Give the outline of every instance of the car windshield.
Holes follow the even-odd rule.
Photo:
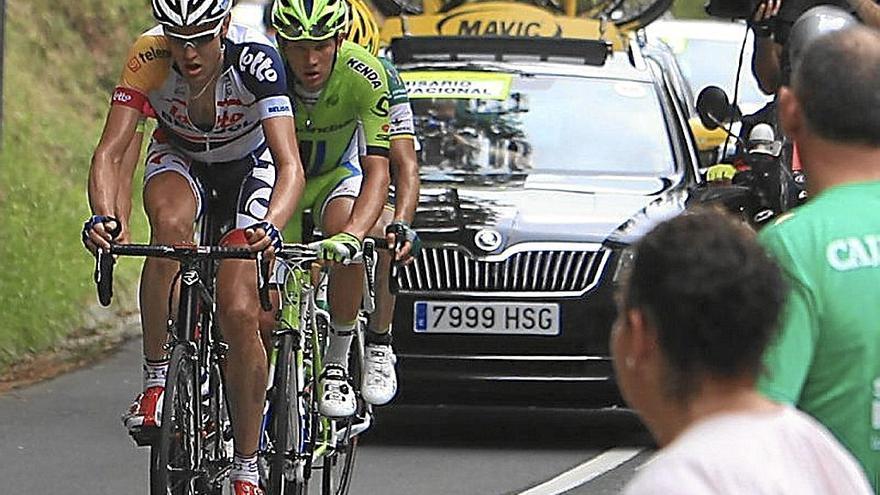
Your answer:
[[[552,76],[525,76],[502,73],[433,71],[403,73],[411,99],[420,145],[420,164],[423,172],[489,174],[539,171],[545,173],[667,176],[674,171],[673,154],[660,102],[652,84],[608,79]]]
[[[708,85],[716,85],[722,87],[732,99],[734,92],[737,68],[740,53],[741,41],[729,41],[698,39],[692,38],[687,40],[685,48],[677,56],[685,76],[696,94]],[[744,66],[740,78],[738,102],[741,108],[748,113],[755,111],[769,101],[769,97],[762,93],[748,66],[751,56],[750,45],[744,55]],[[729,61],[726,63],[719,63],[719,61]]]

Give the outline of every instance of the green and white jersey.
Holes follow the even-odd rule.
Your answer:
[[[390,127],[389,136],[390,140],[405,139],[411,139],[417,152],[421,149],[420,144],[415,134],[414,116],[405,84],[392,62],[384,57],[378,57],[385,69],[389,85],[390,105]],[[366,154],[366,145],[362,128],[360,134],[360,155]]]
[[[880,345],[880,181],[842,185],[826,190],[807,204],[784,216],[761,233],[760,240],[776,258],[786,274],[791,287],[780,335],[765,356],[766,373],[759,384],[760,390],[773,399],[792,404],[813,416],[830,429],[860,462],[875,490],[880,490]]]
[[[316,94],[310,94],[294,83],[292,97],[298,110],[296,125],[301,157],[308,178],[323,174],[347,163],[358,163],[358,125],[362,125],[366,155],[388,156],[390,141],[390,96],[386,72],[381,62],[362,47],[344,40],[338,50],[336,62],[324,87]]]
[[[390,104],[390,139],[408,138],[413,140],[415,133],[413,118],[413,114],[405,85],[397,70],[391,61],[383,57],[379,58],[385,69],[389,84]]]

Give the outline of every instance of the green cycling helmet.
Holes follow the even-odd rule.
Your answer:
[[[272,24],[281,38],[290,41],[320,41],[328,39],[347,29],[349,21],[349,8],[347,0],[275,0],[272,15]]]

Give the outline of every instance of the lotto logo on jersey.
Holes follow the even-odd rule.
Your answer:
[[[251,51],[250,47],[245,47],[242,52],[239,61],[239,69],[243,72],[247,72],[254,76],[260,82],[268,81],[271,82],[276,82],[278,78],[278,74],[275,68],[273,68],[273,62],[271,58],[267,57],[263,51]]]
[[[126,104],[132,101],[133,96],[127,92],[122,89],[117,89],[114,93],[112,99],[112,103],[116,103]]]

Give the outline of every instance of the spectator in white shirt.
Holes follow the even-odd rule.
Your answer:
[[[626,495],[664,494],[796,495],[866,495],[873,492],[858,464],[824,427],[798,410],[769,401],[755,389],[763,351],[775,334],[786,292],[781,271],[755,240],[754,234],[743,224],[720,212],[702,210],[687,213],[657,226],[635,245],[635,255],[619,294],[619,315],[610,339],[617,379],[625,400],[639,413],[661,448],[655,459],[649,462],[626,488]]]

